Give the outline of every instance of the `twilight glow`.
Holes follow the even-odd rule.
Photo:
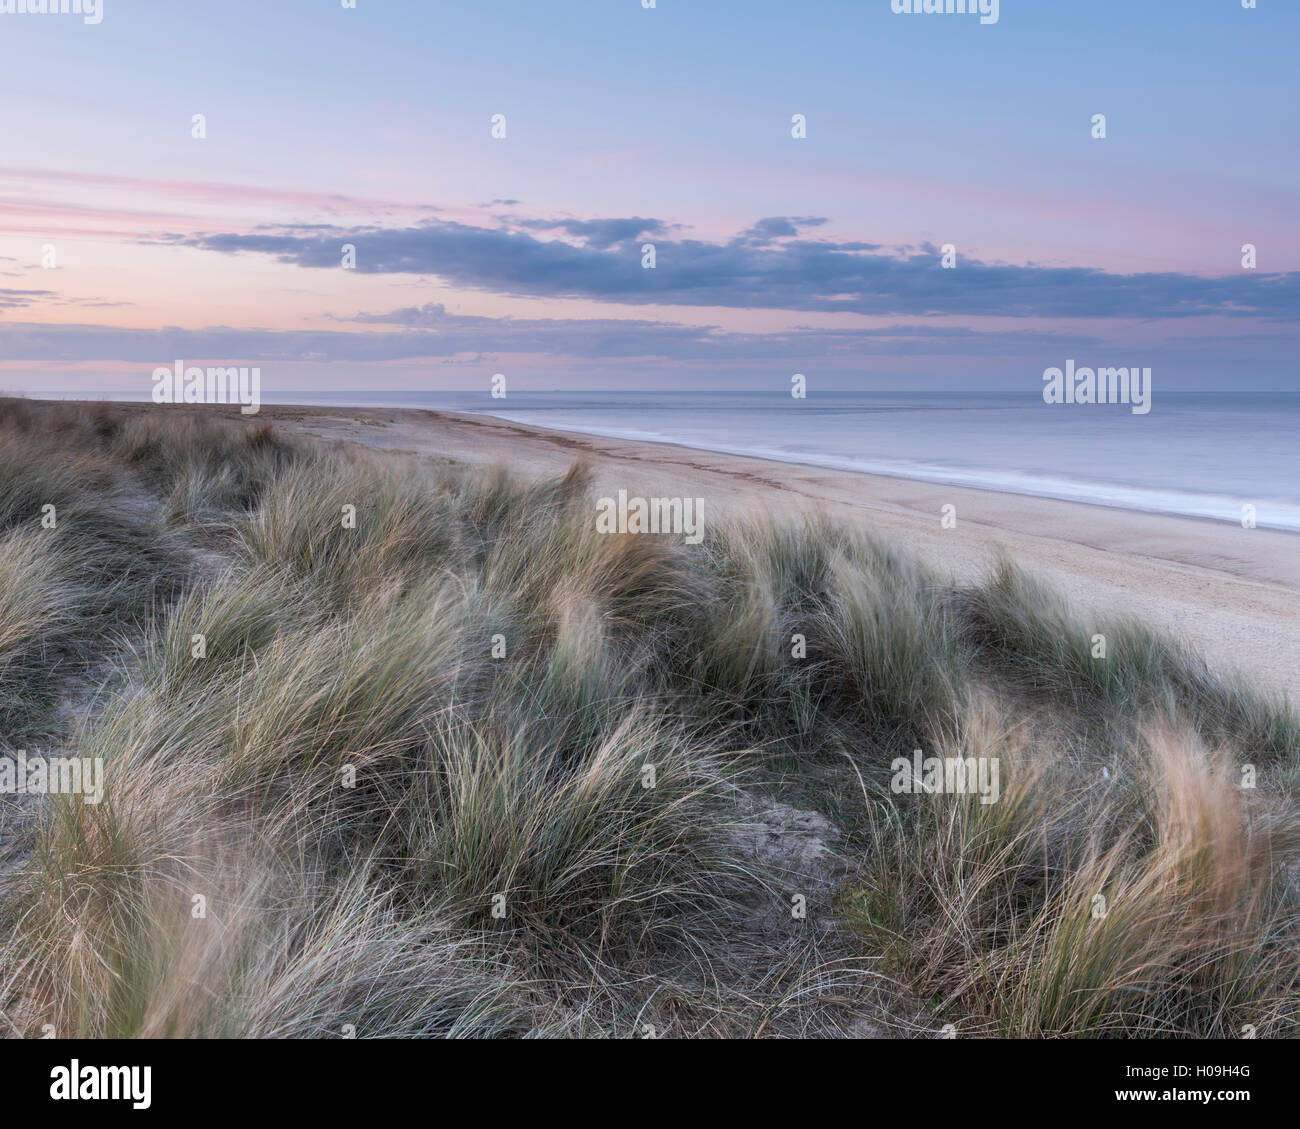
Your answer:
[[[889,0],[641,5],[640,0],[391,2],[164,5],[105,0],[98,18],[3,9],[0,29],[9,107],[0,162],[0,387],[31,394],[116,392],[148,398],[152,370],[175,363],[260,365],[268,399],[310,390],[481,388],[500,370],[519,388],[765,387],[798,372],[838,387],[1022,387],[1068,355],[1107,353],[1156,367],[1165,388],[1293,388],[1300,277],[1294,60],[1300,8],[1209,0],[1043,4],[1003,0],[998,19],[894,14]],[[1106,115],[1106,139],[1092,136],[1095,114]],[[803,114],[807,137],[792,137],[792,117]]]

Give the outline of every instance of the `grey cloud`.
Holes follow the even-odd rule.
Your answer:
[[[1246,272],[1210,278],[1174,272],[1115,274],[1091,268],[987,264],[965,257],[954,270],[941,270],[937,248],[893,249],[861,241],[840,242],[799,238],[798,231],[819,221],[812,218],[768,217],[726,243],[667,238],[665,221],[634,217],[596,220],[528,220],[521,230],[430,220],[414,227],[345,229],[318,225],[270,233],[173,236],[169,241],[225,254],[260,253],[307,268],[339,268],[342,243],[355,244],[359,273],[430,275],[462,288],[513,296],[587,299],[627,305],[646,304],[854,313],[881,316],[959,315],[1021,317],[1169,319],[1208,315],[1295,320],[1300,311],[1300,272],[1277,274]],[[642,270],[637,236],[656,235],[657,269]],[[562,231],[586,242],[537,238],[532,231]]]
[[[53,299],[55,296],[53,292],[44,290],[34,290],[0,289],[0,311],[30,306],[39,301]]]
[[[770,334],[724,332],[716,327],[631,319],[521,319],[449,314],[440,304],[339,319],[358,324],[393,326],[391,330],[288,331],[226,327],[139,329],[89,325],[0,324],[0,355],[9,360],[100,361],[113,360],[152,366],[176,359],[223,359],[245,363],[304,362],[373,362],[451,357],[468,354],[542,354],[598,360],[652,358],[671,363],[809,361],[823,358],[854,362],[862,357],[920,355],[1040,356],[1096,344],[1094,337],[1034,332],[987,334],[955,327],[907,327],[831,330],[804,328]]]

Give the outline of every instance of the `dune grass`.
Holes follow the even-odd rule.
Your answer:
[[[1180,713],[1209,741],[1238,741],[1265,760],[1293,757],[1300,744],[1300,724],[1294,711],[1272,696],[1254,691],[1242,678],[1211,673],[1203,659],[1183,645],[1130,618],[1084,626],[1053,592],[1003,559],[985,584],[959,594],[967,636],[973,648],[1006,678],[1042,698],[1064,700],[1073,705],[1125,714]]]
[[[866,533],[819,520],[720,524],[696,547],[667,536],[599,535],[583,469],[551,481],[368,455],[285,437],[263,422],[191,409],[160,412],[0,401],[0,595],[0,701],[8,748],[45,747],[104,761],[104,802],[49,796],[6,848],[21,859],[0,881],[0,1032],[89,1036],[403,1036],[840,1034],[860,1017],[897,1034],[1108,1035],[1292,1034],[1296,1025],[1298,816],[1288,787],[1300,742],[1289,706],[1211,672],[1194,654],[1136,623],[1082,624],[1056,596],[1004,564],[981,586],[961,589]],[[788,925],[790,876],[741,848],[736,829],[755,797],[773,794],[803,809],[835,801],[847,873],[816,932]],[[890,761],[914,749],[999,759],[1002,797],[892,794]],[[756,904],[788,919],[781,929],[752,928]],[[41,527],[44,505],[58,507],[58,529]],[[1245,764],[1259,767],[1257,787],[1241,788]]]
[[[1300,1007],[1295,951],[1300,938],[1300,909],[1286,874],[1300,846],[1300,819],[1293,809],[1239,787],[1232,764],[1207,750],[1192,733],[1157,724],[1147,728],[1121,768],[1103,775],[1087,758],[1044,748],[989,711],[973,714],[960,742],[964,756],[997,756],[1007,784],[998,803],[984,805],[973,794],[876,797],[865,880],[846,895],[847,911],[865,938],[883,952],[891,973],[928,1001],[937,1022],[951,1023],[961,1035],[1025,1036],[1239,1037],[1249,1025],[1263,1037],[1294,1034]]]

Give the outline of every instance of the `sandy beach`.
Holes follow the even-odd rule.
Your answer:
[[[370,447],[482,464],[499,463],[528,476],[560,473],[579,458],[587,460],[599,491],[703,498],[705,514],[821,512],[864,523],[964,581],[978,575],[1001,552],[1062,590],[1081,613],[1136,614],[1181,636],[1200,649],[1216,670],[1240,669],[1260,684],[1300,699],[1300,537],[1284,532],[1244,528],[1224,523],[855,473],[656,443],[548,430],[480,415],[409,409],[302,407],[264,406],[264,416],[308,434]],[[941,510],[951,503],[956,509],[956,528],[941,528]]]

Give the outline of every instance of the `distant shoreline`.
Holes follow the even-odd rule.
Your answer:
[[[703,498],[707,515],[729,517],[799,516],[817,512],[862,524],[964,583],[980,577],[1002,555],[1054,584],[1082,614],[1094,610],[1099,619],[1130,613],[1189,641],[1219,670],[1239,669],[1259,685],[1286,692],[1300,702],[1300,538],[1295,533],[1263,528],[1248,530],[1228,523],[763,459],[663,443],[553,430],[489,415],[403,407],[381,408],[267,404],[253,420],[268,420],[289,430],[372,449],[505,467],[528,477],[562,474],[580,459],[591,469],[593,490],[606,495],[624,488],[655,496]],[[940,527],[945,505],[955,506],[956,528]],[[143,411],[176,410],[138,404]]]
[[[1150,515],[1163,515],[1219,524],[1240,525],[1236,500],[1226,495],[1214,496],[1192,492],[1093,482],[1082,484],[1068,477],[1031,476],[1019,471],[999,471],[987,468],[965,472],[950,467],[851,459],[836,454],[795,453],[767,448],[700,442],[687,437],[633,428],[594,426],[561,421],[553,425],[519,417],[517,409],[440,407],[362,399],[345,403],[321,400],[299,401],[263,401],[263,408],[389,411],[427,411],[473,418],[484,417],[527,428],[564,435],[580,435],[617,441],[640,442],[756,460],[962,489],[1043,499]],[[1300,535],[1300,509],[1280,502],[1273,506],[1264,501],[1256,520],[1260,529]],[[109,402],[127,403],[148,401],[114,399]]]
[[[1150,504],[1154,499],[1170,496],[1169,492],[1114,489],[1107,500],[1082,491],[1068,492],[1064,480],[1057,480],[1057,489],[1052,491],[1017,488],[1009,475],[1000,480],[988,475],[970,474],[963,479],[947,468],[936,468],[930,474],[922,467],[897,469],[885,464],[855,464],[849,460],[819,456],[814,453],[799,456],[768,450],[695,443],[683,438],[640,432],[633,429],[621,430],[569,425],[558,427],[522,420],[513,415],[483,410],[458,414],[481,415],[542,430],[651,443],[767,461],[938,485],[1039,498],[1141,513],[1177,516],[1197,521],[1236,524],[1235,520],[1213,513],[1197,513],[1171,505],[1161,506]],[[1261,520],[1260,527],[1300,535],[1300,524],[1295,527]],[[1136,504],[1139,496],[1148,504]],[[1120,499],[1125,497],[1133,500],[1130,504]]]
[[[704,497],[708,512],[730,516],[794,516],[816,512],[860,522],[962,581],[980,576],[1002,554],[1054,583],[1079,610],[1143,617],[1188,640],[1221,669],[1233,668],[1300,701],[1300,540],[1295,533],[1269,529],[1246,530],[1228,523],[781,462],[663,443],[553,430],[487,415],[418,409],[270,405],[263,416],[313,435],[376,449],[502,465],[517,473],[533,476],[564,473],[578,458],[588,463],[596,492],[633,488],[648,495]],[[941,529],[942,506],[956,506],[957,527]]]

